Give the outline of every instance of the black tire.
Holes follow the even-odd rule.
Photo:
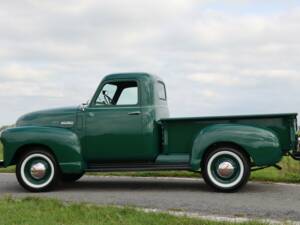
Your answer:
[[[61,178],[63,182],[68,183],[76,182],[78,180],[85,174],[83,173],[79,173],[81,174],[62,174],[62,177]]]
[[[246,156],[243,152],[238,149],[234,147],[227,147],[219,147],[215,149],[208,153],[204,160],[202,171],[202,175],[205,182],[216,191],[225,192],[232,192],[236,191],[240,189],[248,182],[251,170],[249,157]]]
[[[58,183],[60,179],[60,171],[57,163],[55,159],[51,153],[44,149],[39,148],[39,149],[36,148],[29,151],[20,157],[17,163],[16,170],[16,176],[19,184],[27,190],[31,192],[43,192],[48,191],[54,188]]]

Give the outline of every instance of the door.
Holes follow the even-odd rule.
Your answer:
[[[88,162],[109,162],[118,161],[143,160],[148,157],[143,152],[143,142],[141,126],[142,126],[142,120],[138,82],[136,81],[123,80],[121,81],[112,81],[104,83],[100,89],[98,96],[93,104],[85,110],[86,131],[85,140],[85,149],[84,153],[85,157]]]

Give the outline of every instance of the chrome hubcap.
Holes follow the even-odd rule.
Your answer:
[[[43,163],[39,162],[40,163],[33,164],[30,169],[30,173],[33,178],[37,179],[41,179],[45,176],[46,172],[46,167]]]
[[[224,178],[227,178],[233,175],[235,169],[231,162],[225,161],[227,162],[223,162],[219,164],[217,171],[218,175]]]

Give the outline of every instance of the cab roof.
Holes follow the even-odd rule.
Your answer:
[[[132,79],[139,79],[143,78],[155,80],[159,80],[162,81],[162,79],[155,75],[149,73],[141,72],[130,72],[126,73],[120,73],[110,74],[104,77],[104,80],[119,79],[123,79],[127,78]]]

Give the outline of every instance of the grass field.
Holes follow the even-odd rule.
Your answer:
[[[241,223],[217,222],[184,217],[178,217],[170,215],[166,213],[147,213],[128,207],[123,208],[110,206],[99,206],[88,204],[71,204],[49,199],[36,198],[14,199],[10,197],[0,199],[0,216],[1,214],[0,224],[11,225],[9,224],[28,225],[41,225],[39,224],[48,225],[56,224],[67,225],[83,225],[87,224],[100,225],[151,225],[220,225],[243,224],[248,225],[252,225],[267,224],[265,223],[253,221]]]
[[[252,172],[251,179],[252,180],[260,181],[281,182],[296,183],[300,183],[300,161],[296,161],[289,157],[285,157],[279,164],[283,169],[282,170],[278,170],[274,168],[268,168],[260,171]],[[125,172],[103,173],[88,173],[91,175],[99,175],[130,176],[134,176],[149,177],[153,176],[158,177],[199,177],[201,174],[187,171],[155,171],[153,172]],[[6,168],[0,169],[0,172],[14,172],[15,167]],[[0,142],[0,159],[2,159],[2,146]]]

